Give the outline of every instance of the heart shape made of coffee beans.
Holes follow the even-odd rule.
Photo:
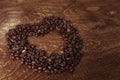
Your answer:
[[[34,24],[24,24],[18,25],[14,28],[9,30],[6,35],[6,38],[8,51],[13,58],[13,59],[17,59],[21,60],[22,63],[28,65],[30,69],[31,68],[35,69],[40,72],[51,73],[59,73],[67,71],[73,71],[73,70],[75,67],[80,61],[82,57],[82,50],[81,52],[83,42],[76,28],[74,27],[73,26],[71,22],[60,17],[53,16],[49,16],[44,18],[43,18],[42,22]],[[36,46],[29,43],[28,38],[30,36],[43,36],[47,34],[51,31],[52,31],[54,30],[60,34],[65,42],[63,49],[63,54],[58,54],[54,53],[50,54],[46,51],[42,49],[36,49]]]

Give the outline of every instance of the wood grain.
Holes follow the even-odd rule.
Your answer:
[[[0,80],[120,80],[120,0],[0,0]],[[45,16],[49,16],[51,15],[55,15],[60,16],[72,21],[75,26],[79,31],[80,34],[84,41],[83,51],[84,55],[81,61],[81,62],[76,68],[75,72],[71,73],[65,73],[53,75],[48,75],[36,72],[34,70],[28,69],[26,65],[22,65],[19,61],[13,61],[7,51],[6,46],[5,35],[8,30],[15,27],[15,25],[19,24],[34,23],[40,22],[43,17]],[[39,47],[51,52],[57,49],[60,50],[61,44],[63,42],[60,36],[53,33],[54,34],[48,35],[47,35],[43,38],[34,38],[30,41],[36,42],[33,44],[39,44]]]

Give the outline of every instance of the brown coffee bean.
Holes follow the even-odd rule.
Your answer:
[[[63,18],[54,16],[49,16],[51,17],[45,17],[41,23],[33,24],[25,24],[17,25],[14,29],[10,29],[6,35],[7,45],[8,50],[13,59],[17,59],[21,61],[22,64],[24,64],[28,65],[28,67],[36,70],[39,72],[44,72],[49,74],[52,73],[60,73],[66,71],[74,71],[75,66],[79,63],[82,57],[82,55],[81,51],[83,42],[82,41],[81,37],[80,37],[78,32],[76,28],[72,25],[70,21],[64,20]],[[48,52],[47,54],[47,51],[41,49],[37,50],[35,45],[30,44],[27,38],[31,36],[43,36],[54,30],[56,30],[63,38],[64,41],[65,39],[65,43],[63,49],[62,54],[60,55],[56,53],[52,53],[50,56]]]

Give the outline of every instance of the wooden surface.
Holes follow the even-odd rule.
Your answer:
[[[0,0],[0,80],[120,80],[120,0]],[[68,20],[71,20],[76,27],[79,31],[80,34],[84,41],[84,46],[83,50],[84,56],[81,61],[81,62],[76,68],[75,72],[71,73],[65,73],[53,75],[48,75],[36,72],[34,70],[28,69],[26,65],[21,65],[19,61],[13,61],[7,52],[5,38],[5,33],[11,28],[15,27],[15,25],[22,23],[22,24],[27,23],[35,23],[40,22],[43,17],[45,16],[49,16],[50,15],[54,15],[61,16]],[[39,44],[38,47],[43,48],[50,52],[57,50],[59,50],[59,52],[63,42],[60,36],[53,32],[53,33],[50,34],[40,38],[34,38],[30,39],[30,42],[34,44]]]

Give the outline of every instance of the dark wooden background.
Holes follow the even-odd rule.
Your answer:
[[[120,0],[0,0],[0,80],[120,80]],[[40,22],[43,17],[45,16],[49,16],[51,15],[55,15],[63,17],[68,20],[71,20],[76,27],[79,31],[80,34],[84,41],[83,51],[84,55],[84,56],[81,61],[81,62],[76,68],[75,72],[71,73],[65,73],[53,75],[48,75],[36,72],[34,70],[28,69],[26,65],[21,65],[19,61],[18,60],[14,61],[12,60],[10,56],[7,52],[5,38],[5,33],[11,28],[15,27],[15,25],[20,24],[29,23],[33,24],[34,23]],[[63,42],[60,36],[53,32],[43,37],[39,37],[39,38],[34,37],[29,39],[31,43],[32,44],[36,44],[39,48],[43,48],[47,50],[48,52],[57,51],[61,51],[62,44]]]

